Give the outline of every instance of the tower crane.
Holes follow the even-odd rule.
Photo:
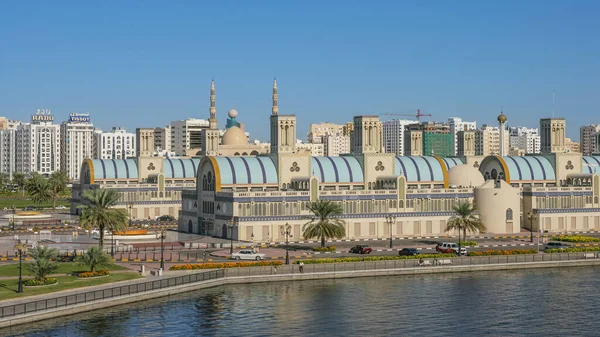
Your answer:
[[[416,117],[419,122],[420,122],[420,117],[427,116],[427,117],[431,117],[433,115],[429,114],[423,114],[419,111],[421,110],[419,108],[416,115],[412,114],[406,114],[388,113],[383,113],[379,115],[394,116],[403,116],[412,117]]]

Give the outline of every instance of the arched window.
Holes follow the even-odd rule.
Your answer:
[[[496,169],[492,169],[491,174],[492,179],[496,180],[498,177],[498,173]]]
[[[510,221],[513,220],[513,210],[510,208],[509,207],[506,211],[506,221]]]

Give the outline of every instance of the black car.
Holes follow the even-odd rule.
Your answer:
[[[421,253],[418,249],[414,248],[405,248],[401,250],[398,253],[399,256],[413,256],[421,254]]]
[[[353,247],[348,251],[351,253],[365,254],[369,254],[372,252],[372,248],[370,246],[366,245],[357,245]]]
[[[561,242],[548,242],[545,247],[545,250],[552,249],[564,249],[571,248],[570,246],[565,244]]]

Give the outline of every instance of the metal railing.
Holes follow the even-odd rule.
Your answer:
[[[158,279],[151,281],[143,282],[104,289],[54,297],[46,299],[15,304],[0,307],[0,319],[20,315],[75,305],[83,303],[88,303],[101,300],[140,293],[166,288],[216,279],[223,278],[225,274],[224,270],[220,269],[201,273],[197,273],[174,277]]]

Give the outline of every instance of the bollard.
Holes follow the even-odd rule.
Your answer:
[[[145,265],[142,264],[140,267],[140,273],[141,275],[145,275],[146,271],[145,270]]]

